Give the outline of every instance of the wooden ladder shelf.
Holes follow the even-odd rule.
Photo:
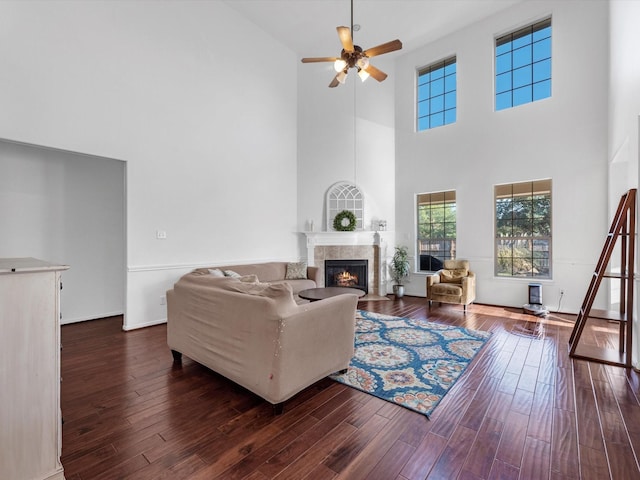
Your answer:
[[[569,352],[571,357],[619,366],[631,367],[632,353],[633,309],[633,293],[635,250],[636,189],[631,189],[622,196],[608,234],[598,262],[569,340]],[[580,339],[583,333],[588,318],[601,319],[619,322],[619,343],[618,350],[600,347],[593,345],[580,345]],[[619,311],[607,311],[591,309],[603,278],[612,278],[620,280],[620,306]],[[612,273],[607,271],[612,253],[619,239],[621,256],[620,273]]]

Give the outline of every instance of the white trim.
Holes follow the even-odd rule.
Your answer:
[[[61,325],[64,325],[88,321],[100,319],[116,316],[120,316],[120,315],[124,316],[124,310],[119,311],[103,313],[104,314],[95,314],[89,317],[79,317],[68,319],[64,318],[64,311],[62,314]]]
[[[209,263],[207,264],[169,264],[161,265],[163,264],[151,265],[145,265],[127,266],[127,272],[131,272],[133,273],[137,272],[154,271],[161,271],[183,269],[193,268],[197,268],[212,265]]]
[[[290,258],[286,259],[277,259],[234,260],[229,260],[222,262],[190,263],[143,265],[135,265],[126,267],[128,273],[155,271],[163,271],[189,269],[233,265],[239,265],[274,262],[288,262],[295,261]]]
[[[167,323],[167,318],[161,318],[163,319],[159,319],[143,323],[136,323],[136,324],[132,326],[123,324],[122,329],[122,330],[127,331],[129,331],[156,325],[163,324]]]
[[[43,480],[65,480],[63,467],[61,466],[59,467],[58,467],[57,471],[44,478]]]

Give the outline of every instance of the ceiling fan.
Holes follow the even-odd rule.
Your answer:
[[[359,45],[354,45],[352,34],[354,25],[353,22],[353,0],[351,0],[351,28],[344,26],[337,26],[338,35],[343,47],[340,57],[322,57],[302,58],[302,63],[326,62],[334,62],[334,69],[338,72],[329,85],[332,88],[345,83],[350,68],[356,68],[361,80],[365,81],[370,75],[379,82],[383,81],[387,78],[387,74],[370,64],[369,58],[398,50],[402,48],[402,43],[398,39],[364,50]]]

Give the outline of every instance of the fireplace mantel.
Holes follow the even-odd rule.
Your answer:
[[[307,249],[308,253],[307,257],[309,265],[313,266],[313,251],[316,246],[346,246],[351,245],[378,246],[387,244],[392,240],[394,236],[393,232],[385,231],[363,231],[341,232],[336,231],[332,232],[309,232],[304,232],[307,240]]]
[[[358,231],[348,232],[328,231],[314,232],[301,232],[306,236],[307,250],[307,262],[309,266],[316,266],[322,270],[322,279],[324,275],[324,263],[316,265],[316,249],[320,248],[322,258],[329,258],[322,254],[329,247],[370,247],[368,256],[370,260],[369,275],[369,291],[379,295],[386,295],[387,269],[387,247],[395,238],[394,232],[386,231]],[[340,259],[341,255],[336,253],[336,249],[331,249],[330,258],[335,259]]]

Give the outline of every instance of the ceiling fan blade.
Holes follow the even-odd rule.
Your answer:
[[[339,37],[345,52],[349,53],[354,51],[354,47],[351,33],[349,27],[339,26],[337,29]]]
[[[309,58],[303,58],[301,59],[302,63],[326,62],[334,62],[339,58],[335,57],[313,57]]]
[[[378,81],[378,82],[382,82],[386,79],[388,75],[374,66],[370,64],[364,69],[367,73],[371,74],[369,75]]]
[[[368,49],[363,52],[367,57],[372,57],[383,54],[391,52],[398,50],[402,48],[402,42],[397,39]]]
[[[338,80],[338,75],[336,75],[329,85],[329,88],[333,88],[338,86],[341,83]]]

